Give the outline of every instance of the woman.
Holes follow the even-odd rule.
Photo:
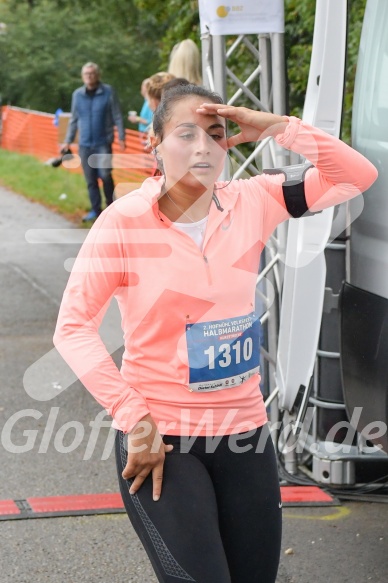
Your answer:
[[[138,123],[138,132],[146,133],[152,121],[153,113],[150,107],[147,97],[148,89],[150,81],[148,77],[142,81],[141,88],[141,94],[144,100],[141,110],[139,115],[129,113],[128,120],[132,123]]]
[[[168,72],[172,74],[176,77],[183,77],[193,84],[202,85],[201,66],[201,57],[200,52],[195,42],[190,39],[185,39],[174,46],[170,54]]]
[[[174,75],[168,72],[162,72],[164,71],[153,74],[148,81],[147,93],[147,97],[151,111],[154,112],[159,104],[161,99],[164,86],[169,82],[174,79]]]
[[[308,208],[317,211],[350,198],[367,189],[376,178],[376,169],[360,154],[333,137],[296,119],[224,105],[217,95],[193,84],[167,90],[154,116],[153,146],[164,175],[146,180],[140,189],[116,201],[95,223],[77,259],[63,299],[55,340],[56,346],[94,396],[112,416],[117,430],[116,451],[120,487],[126,510],[161,582],[194,581],[198,583],[275,583],[281,540],[281,503],[275,455],[266,422],[266,411],[259,388],[259,329],[254,307],[255,285],[262,247],[278,223],[289,218],[280,175],[263,175],[227,183],[217,182],[229,146],[273,136],[277,143],[307,157],[316,166],[306,171],[305,196]],[[97,331],[110,297],[115,296],[121,310],[125,349],[120,374],[101,341]],[[241,132],[227,139],[225,126],[227,118],[239,125]]]
[[[167,84],[174,80],[175,77],[172,74],[162,71],[151,76],[148,81],[147,97],[152,114],[154,113],[160,102],[164,88]],[[147,153],[151,153],[151,137],[154,135],[152,122],[147,129],[147,134],[146,143],[144,148]],[[153,172],[155,176],[160,174],[157,170],[157,164],[155,159],[155,164]]]

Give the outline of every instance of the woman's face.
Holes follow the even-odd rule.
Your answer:
[[[192,194],[201,193],[206,189],[213,188],[214,183],[222,172],[227,148],[227,141],[225,129],[225,120],[217,115],[206,115],[195,112],[202,103],[206,102],[206,98],[195,96],[189,96],[175,103],[173,107],[171,119],[164,125],[164,137],[162,142],[158,147],[158,151],[162,158],[167,188],[171,189],[176,185]]]

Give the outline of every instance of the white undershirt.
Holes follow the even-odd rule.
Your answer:
[[[190,236],[200,249],[202,251],[208,216],[207,216],[200,220],[200,221],[189,223],[175,222],[173,223],[176,227],[189,236]]]

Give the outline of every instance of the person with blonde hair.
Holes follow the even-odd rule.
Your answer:
[[[174,46],[171,52],[168,72],[171,73],[176,77],[182,77],[186,79],[191,83],[197,85],[202,85],[201,66],[201,58],[199,50],[195,42],[190,39],[185,39]]]
[[[152,121],[153,113],[150,107],[147,96],[148,94],[149,79],[147,78],[142,81],[141,88],[141,95],[143,96],[144,100],[139,116],[134,112],[129,112],[128,119],[131,123],[138,123],[138,128],[139,132],[146,133]]]
[[[174,79],[175,75],[169,72],[160,71],[151,76],[148,81],[149,81],[147,89],[147,96],[150,107],[152,111],[155,111],[161,100],[163,88],[164,88],[165,84]]]
[[[161,100],[164,88],[167,84],[175,78],[175,76],[167,72],[161,71],[151,76],[148,81],[147,96],[150,108],[154,113]],[[150,124],[147,133],[147,140],[144,148],[146,152],[151,152],[151,138],[154,136],[152,124]],[[157,162],[155,159],[154,171],[154,175],[160,175]]]

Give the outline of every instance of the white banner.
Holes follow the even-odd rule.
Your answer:
[[[226,4],[222,4],[222,0],[198,0],[200,17],[201,33],[209,32],[214,35],[256,34],[261,33],[284,33],[284,0],[242,0],[230,1]]]

